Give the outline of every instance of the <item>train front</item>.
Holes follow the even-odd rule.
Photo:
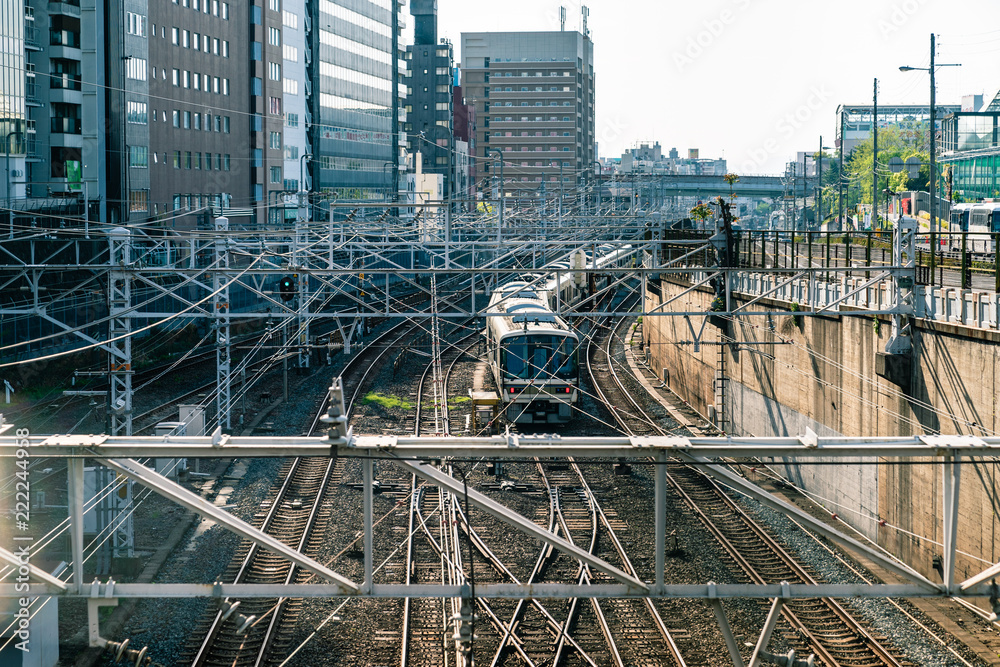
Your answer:
[[[522,424],[565,423],[571,419],[574,411],[573,407],[579,399],[579,339],[572,331],[558,327],[555,322],[530,323],[527,328],[506,334],[500,341],[499,369],[502,380],[503,401],[506,405],[506,417],[509,422]]]

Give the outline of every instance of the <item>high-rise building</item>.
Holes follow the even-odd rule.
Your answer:
[[[235,226],[252,223],[249,136],[249,62],[246,43],[248,19],[246,3],[217,0],[183,0],[176,2],[152,2],[150,7],[149,28],[150,85],[149,118],[152,215],[162,218],[169,227],[192,227],[225,209]]]
[[[298,213],[297,199],[292,193],[300,190],[309,191],[312,184],[305,158],[313,153],[307,131],[311,123],[311,106],[312,87],[307,75],[307,63],[311,62],[312,54],[309,48],[309,34],[311,30],[311,21],[306,18],[306,0],[283,0],[282,7],[283,97],[284,126],[283,131],[284,174],[285,206],[281,211],[284,219],[294,219]]]
[[[494,151],[500,151],[504,158],[505,193],[532,193],[545,182],[550,189],[559,181],[561,167],[564,188],[585,181],[595,158],[595,97],[593,43],[587,34],[571,31],[557,32],[462,33],[462,80],[466,101],[473,104],[477,121],[475,141],[476,158],[486,164]]]
[[[12,200],[25,197],[24,178],[26,167],[26,143],[28,127],[27,104],[28,99],[36,100],[35,77],[30,78],[30,92],[26,68],[26,47],[30,42],[31,48],[37,48],[38,35],[31,12],[26,16],[23,0],[0,0],[0,30],[5,37],[5,48],[0,53],[0,134],[5,162],[6,189],[3,194],[9,208]]]
[[[146,218],[149,209],[148,134],[143,106],[147,102],[149,74],[146,13],[146,0],[82,0],[78,2],[38,3],[7,0],[3,10],[5,30],[14,30],[14,53],[4,53],[10,77],[4,80],[4,108],[16,112],[19,104],[28,117],[23,119],[23,145],[14,147],[26,158],[14,177],[16,194],[26,199],[12,207],[30,211],[53,210],[52,202],[77,202],[84,197],[99,204],[92,212],[110,223]],[[15,144],[20,140],[16,134],[10,137]],[[22,76],[23,83],[10,85]]]
[[[411,0],[411,12],[414,17],[414,44],[407,48],[406,56],[409,63],[408,80],[411,93],[408,99],[407,118],[408,149],[410,153],[420,152],[423,156],[423,173],[444,175],[443,191],[448,199],[455,195],[455,180],[454,173],[456,162],[452,103],[454,56],[451,42],[437,39],[437,0]]]
[[[402,148],[406,145],[405,124],[406,71],[400,36],[405,23],[402,17],[405,0],[311,0],[309,41],[312,58],[306,61],[311,89],[309,135],[314,157],[309,163],[313,192],[322,191],[340,200],[384,200],[397,186],[392,175],[404,164]]]

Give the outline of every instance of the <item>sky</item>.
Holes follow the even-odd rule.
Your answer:
[[[989,101],[1000,87],[1000,3],[996,0],[756,0],[589,0],[589,27],[595,50],[597,133],[600,157],[615,157],[640,142],[659,141],[665,152],[674,146],[685,156],[689,148],[698,148],[702,158],[727,158],[729,169],[738,173],[779,174],[798,151],[815,151],[821,143],[834,147],[838,104],[871,104],[874,80],[879,79],[879,104],[929,104],[930,85],[927,71],[899,72],[899,66],[928,67],[931,32],[937,34],[937,63],[958,63],[962,66],[937,69],[937,104],[960,104],[962,95],[981,94]],[[567,30],[580,30],[581,0],[438,0],[439,34],[456,44],[456,58],[460,59],[461,32],[559,30],[559,5],[567,6]]]

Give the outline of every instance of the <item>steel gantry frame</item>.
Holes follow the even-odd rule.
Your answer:
[[[528,459],[643,459],[656,466],[653,498],[655,563],[652,581],[639,580],[473,489],[468,490],[469,504],[524,534],[608,575],[614,583],[477,584],[477,595],[486,598],[531,599],[598,598],[681,598],[706,600],[712,607],[731,649],[734,641],[721,600],[736,598],[771,599],[773,610],[792,598],[983,597],[991,595],[990,580],[1000,575],[1000,562],[961,582],[954,579],[961,466],[979,458],[1000,455],[1000,437],[932,436],[881,438],[824,438],[810,431],[796,438],[576,437],[508,435],[488,437],[409,437],[356,435],[346,428],[341,404],[332,406],[325,422],[334,426],[325,437],[229,437],[218,430],[207,437],[139,437],[100,435],[15,436],[13,425],[0,423],[0,458],[15,458],[19,449],[28,449],[32,457],[59,458],[67,460],[69,532],[73,562],[64,581],[30,565],[30,596],[86,598],[92,611],[91,644],[104,646],[96,621],[96,608],[102,604],[115,604],[119,598],[336,597],[467,597],[465,584],[378,584],[374,582],[373,461],[391,460],[426,482],[456,494],[464,494],[463,482],[426,462],[451,459],[523,460]],[[283,585],[194,582],[167,584],[120,584],[111,580],[86,584],[83,579],[83,460],[97,462],[316,574],[318,583]],[[770,584],[665,583],[667,463],[688,462],[723,484],[787,516],[843,548],[864,556],[899,577],[904,584],[825,583],[813,585],[782,582]],[[363,505],[364,581],[354,582],[284,544],[139,463],[136,459],[166,456],[228,458],[324,456],[358,457],[364,461]],[[932,582],[906,564],[826,524],[715,462],[724,457],[807,462],[818,459],[848,461],[871,457],[891,460],[918,458],[941,466],[943,483],[944,559],[943,583]],[[25,596],[10,580],[21,564],[16,555],[0,549],[0,598]],[[766,648],[767,624],[756,651]]]

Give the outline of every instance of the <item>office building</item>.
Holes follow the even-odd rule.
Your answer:
[[[436,0],[411,0],[411,12],[414,17],[414,44],[407,47],[409,97],[408,95],[406,127],[409,153],[420,152],[423,156],[423,173],[428,174],[441,174],[444,178],[443,192],[449,200],[455,193],[455,178],[453,173],[456,164],[453,107],[454,56],[452,44],[446,40],[437,41],[437,27]]]
[[[485,165],[500,152],[504,159],[505,194],[517,196],[534,194],[545,181],[550,192],[558,183],[561,173],[564,187],[574,187],[587,179],[596,158],[593,43],[585,31],[480,33],[462,33],[462,81],[466,102],[472,102],[477,120],[475,132],[475,158]]]
[[[309,3],[312,8],[310,38],[311,56],[307,63],[311,91],[309,140],[315,157],[308,163],[314,191],[339,200],[385,200],[391,188],[387,188],[388,173],[404,167],[406,86],[404,53],[401,49],[400,34],[405,25],[402,13],[405,3],[400,0],[315,0]]]
[[[915,145],[926,145],[928,136],[927,127],[930,117],[930,105],[878,105],[877,119],[873,119],[874,108],[872,104],[862,105],[839,105],[837,111],[837,147],[842,148],[845,156],[849,155],[854,148],[871,137],[873,125],[877,122],[879,129],[896,129]],[[935,106],[938,125],[947,114],[961,111],[960,105],[939,105]]]

